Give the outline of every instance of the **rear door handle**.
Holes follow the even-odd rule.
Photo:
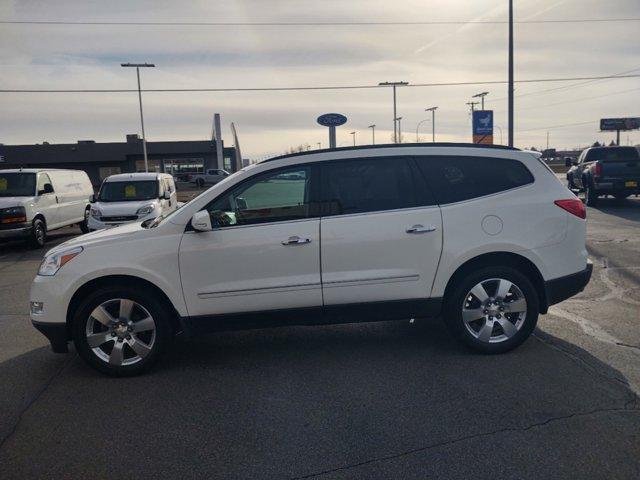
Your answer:
[[[418,225],[414,225],[406,230],[406,233],[413,234],[415,234],[431,232],[435,231],[437,229],[436,227],[431,225],[427,226],[422,226],[424,225],[416,224]]]
[[[307,244],[311,242],[311,239],[307,238],[301,238],[297,236],[291,236],[285,241],[281,242],[281,244],[285,246],[292,245]]]

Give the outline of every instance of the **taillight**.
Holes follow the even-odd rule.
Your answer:
[[[600,177],[602,173],[602,164],[598,161],[596,161],[594,165],[593,176],[596,177]]]
[[[570,213],[582,219],[586,219],[586,208],[581,200],[576,198],[574,199],[565,199],[553,201],[556,205]]]

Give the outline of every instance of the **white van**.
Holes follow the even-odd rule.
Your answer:
[[[109,176],[103,182],[98,195],[91,207],[88,225],[90,231],[98,230],[135,221],[144,221],[168,214],[177,208],[177,198],[174,180],[170,174],[160,173],[128,173]]]
[[[33,248],[40,248],[45,244],[47,231],[78,223],[85,234],[88,230],[86,220],[88,216],[93,188],[89,178],[84,171],[55,169],[26,169],[16,169],[0,170],[0,239],[25,238]]]

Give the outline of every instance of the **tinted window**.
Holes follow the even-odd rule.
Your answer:
[[[213,225],[218,227],[253,224],[309,218],[311,173],[311,166],[292,168],[261,174],[243,183],[217,199],[207,206]]]
[[[414,207],[434,203],[426,201],[424,189],[420,190],[418,179],[414,179],[414,171],[406,158],[381,158],[379,159],[370,159],[329,162],[322,164],[322,198],[325,205],[324,213],[337,215],[389,210]]]
[[[487,195],[533,183],[533,177],[527,168],[520,162],[516,160],[495,158],[444,156],[440,157],[431,156],[427,157],[419,157],[416,161],[440,204],[451,203]]]
[[[104,202],[135,201],[155,199],[159,197],[158,181],[153,180],[147,181],[116,181],[103,183],[99,195],[99,201]]]
[[[25,196],[32,196],[36,193],[35,189],[36,183],[36,174],[32,173],[19,173],[0,173],[0,197]]]
[[[603,147],[599,148],[593,148],[588,150],[585,157],[585,161],[615,162],[639,161],[640,157],[638,150],[634,147]]]

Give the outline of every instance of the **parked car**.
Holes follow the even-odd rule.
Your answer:
[[[216,184],[231,174],[223,169],[208,169],[205,173],[197,174],[191,176],[190,181],[196,185],[201,188],[207,185]]]
[[[140,222],[153,219],[159,216],[167,214],[177,209],[178,205],[175,184],[172,175],[161,173],[129,173],[109,176],[103,181],[98,196],[93,200],[88,221],[88,226],[91,231],[112,227],[131,222]]]
[[[585,246],[585,205],[559,182],[537,155],[508,147],[447,144],[365,146],[287,155],[249,166],[203,193],[177,211],[148,223],[135,223],[86,235],[52,249],[46,256],[33,283],[30,296],[31,319],[57,352],[64,352],[72,339],[81,357],[93,367],[110,375],[133,375],[147,370],[163,353],[175,333],[193,336],[212,331],[287,325],[305,325],[433,317],[442,314],[453,334],[467,346],[484,353],[503,353],[523,343],[548,307],[581,291],[590,279],[592,267]]]
[[[586,205],[596,206],[599,196],[606,195],[611,195],[620,201],[632,194],[640,194],[640,155],[636,147],[626,146],[610,146],[608,147],[592,147],[583,151],[575,164],[576,169],[572,173],[572,181],[577,188],[584,192]]]
[[[88,232],[87,219],[93,187],[86,172],[78,170],[46,169],[24,169],[0,170],[0,239],[25,238],[33,248],[39,248],[45,245],[47,232],[78,223],[82,231]]]

